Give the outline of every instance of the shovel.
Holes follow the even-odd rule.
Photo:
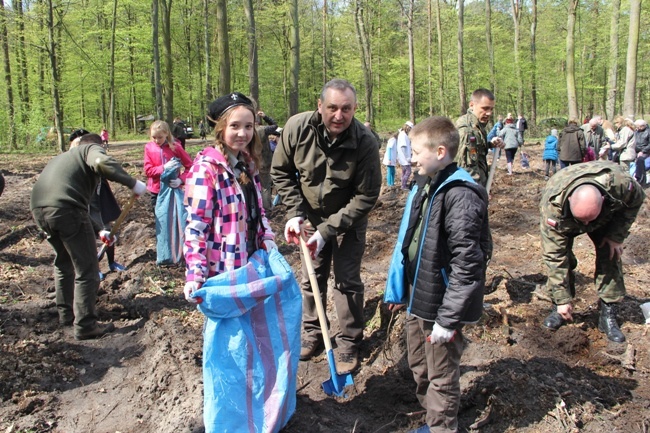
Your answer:
[[[490,169],[489,175],[486,184],[486,190],[488,194],[489,195],[494,176],[496,170],[497,162],[497,153],[499,149],[495,146],[493,149],[492,163]]]
[[[330,370],[331,377],[322,383],[322,388],[327,395],[334,395],[348,397],[344,393],[344,388],[354,384],[352,375],[350,373],[340,374],[337,371],[333,352],[327,328],[327,322],[318,284],[309,249],[303,237],[304,236],[300,236],[300,243],[308,273],[314,297],[319,320]]]
[[[133,205],[137,197],[135,194],[133,194],[127,204],[123,209],[118,218],[112,227],[110,233],[110,238],[112,238],[119,229],[125,218],[128,213]],[[104,254],[107,247],[107,244],[102,244],[98,252],[97,256],[98,262],[102,259]]]

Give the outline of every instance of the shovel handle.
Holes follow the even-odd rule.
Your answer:
[[[327,327],[327,321],[325,311],[323,305],[318,283],[312,261],[309,249],[301,232],[300,239],[300,244],[312,289],[312,292],[315,299],[315,303],[323,337],[326,353],[330,352],[332,348]]]
[[[116,233],[118,231],[126,216],[134,204],[137,197],[134,193],[131,197],[121,212],[116,221],[113,225],[108,238],[112,238]],[[102,244],[99,251],[97,255],[98,260],[101,260],[107,247],[106,244]]]
[[[497,154],[500,148],[494,146],[493,150],[492,163],[490,169],[488,178],[486,184],[486,190],[489,195],[490,191],[494,176],[496,170],[497,160]]]

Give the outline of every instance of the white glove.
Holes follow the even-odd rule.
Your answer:
[[[164,170],[167,170],[176,168],[177,162],[173,157],[172,159],[167,162],[163,165]]]
[[[146,186],[144,183],[137,179],[136,183],[132,189],[133,193],[137,196],[142,196],[147,190],[146,191]]]
[[[263,248],[268,252],[273,251],[271,250],[276,250],[279,248],[273,240],[264,240],[263,243]]]
[[[455,336],[456,331],[445,328],[441,326],[437,323],[435,323],[430,336],[428,340],[432,344],[440,344],[447,343],[453,340]]]
[[[185,299],[190,303],[194,304],[198,304],[202,302],[201,298],[194,297],[190,296],[201,287],[201,283],[194,281],[190,282],[187,282],[184,287],[184,291]]]
[[[284,234],[286,239],[288,243],[294,243],[298,245],[300,244],[300,239],[301,225],[304,221],[303,217],[293,217],[286,222]]]
[[[310,250],[312,259],[314,259],[318,256],[325,244],[325,241],[319,231],[317,231],[307,240],[307,245]]]
[[[172,188],[178,188],[181,184],[182,183],[180,179],[176,178],[169,181],[169,186]]]
[[[99,233],[100,240],[108,247],[112,246],[117,240],[117,236],[116,235],[110,236],[110,232],[106,230],[101,230]]]

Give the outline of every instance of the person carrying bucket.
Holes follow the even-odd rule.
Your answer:
[[[459,133],[450,119],[436,116],[425,119],[414,127],[410,133],[414,166],[421,178],[410,194],[402,223],[408,223],[404,232],[400,229],[401,254],[394,254],[389,275],[399,266],[403,266],[403,274],[410,287],[408,296],[402,298],[408,303],[407,328],[407,358],[416,383],[416,396],[426,412],[426,424],[409,433],[454,432],[458,430],[458,412],[460,404],[460,361],[463,349],[463,324],[479,321],[482,313],[486,267],[492,250],[487,211],[488,197],[486,189],[454,162],[459,146]],[[389,310],[395,310],[398,304],[389,304]]]

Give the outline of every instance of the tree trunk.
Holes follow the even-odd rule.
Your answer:
[[[162,30],[164,54],[164,67],[165,73],[164,82],[165,84],[163,89],[164,95],[164,111],[166,121],[171,125],[174,118],[174,111],[173,66],[172,62],[173,56],[171,45],[171,14],[172,0],[160,0],[162,7]]]
[[[620,7],[621,0],[612,0],[612,8],[610,26],[609,68],[608,77],[608,89],[606,105],[606,117],[608,120],[612,120],[616,113],[617,84],[618,76],[618,34]]]
[[[416,92],[415,85],[415,64],[414,41],[413,26],[414,6],[414,0],[409,0],[409,4],[407,16],[407,29],[408,39],[409,61],[409,108],[410,120],[414,123],[416,123],[416,101],[415,96]]]
[[[524,115],[524,101],[523,80],[519,49],[520,35],[521,7],[520,0],[511,0],[512,11],[513,15],[514,35],[514,61],[515,73],[517,84],[517,114]]]
[[[427,0],[427,22],[428,26],[427,49],[427,79],[428,91],[429,107],[428,112],[429,116],[432,116],[434,112],[433,107],[433,67],[432,63],[433,59],[433,25],[432,8],[432,4],[431,0]]]
[[[355,26],[358,42],[361,50],[361,61],[364,78],[365,89],[366,107],[365,120],[374,125],[374,113],[372,100],[373,88],[373,78],[371,58],[371,49],[364,20],[364,10],[360,0],[354,0],[354,16]]]
[[[635,114],[636,78],[637,80],[637,59],[639,36],[641,5],[641,0],[630,0],[630,18],[628,44],[626,62],[627,67],[623,107],[623,116],[634,118]]]
[[[532,0],[531,45],[531,110],[529,119],[532,125],[537,125],[537,74],[536,51],[537,20],[538,19],[537,12],[537,0]]]
[[[193,5],[191,4],[191,0],[185,0],[185,4],[183,9],[183,13],[185,22],[184,30],[185,40],[185,54],[187,61],[187,85],[188,105],[190,108],[189,117],[190,115],[190,122],[194,123],[193,112],[194,102],[193,98],[194,94],[193,87],[194,83],[193,70],[193,65],[192,61],[193,57],[193,45],[192,40],[194,27],[190,24],[194,22],[193,15]]]
[[[53,0],[47,0],[48,10],[48,20],[47,24],[48,32],[48,47],[51,70],[51,89],[53,105],[54,125],[57,132],[57,142],[60,152],[66,152],[62,126],[63,124],[63,115],[59,95],[60,80],[58,66],[55,34],[54,17],[54,9]]]
[[[463,42],[464,22],[464,0],[458,0],[458,31],[457,35],[458,53],[458,76],[460,104],[460,113],[463,114],[467,111],[467,99],[464,80],[464,57],[463,52],[464,46]]]
[[[102,73],[102,77],[100,80],[100,114],[102,122],[103,127],[106,127],[108,118],[106,100],[106,83],[104,79],[104,75]],[[97,28],[102,30],[97,32],[97,43],[99,52],[104,52],[105,48],[104,43],[103,36],[105,28],[105,24],[103,15],[102,10],[99,10],[96,17],[97,21]]]
[[[323,75],[322,79],[324,85],[328,80],[328,62],[327,39],[327,27],[328,7],[327,0],[323,0],[322,15],[322,73]]]
[[[134,39],[133,34],[129,31],[128,42],[129,72],[130,90],[130,99],[131,111],[130,116],[131,118],[129,124],[132,133],[137,133],[137,104],[136,89],[135,85],[136,81],[135,70],[135,60]],[[134,15],[131,8],[126,6],[127,19],[130,23],[134,22]]]
[[[230,93],[230,80],[231,82],[230,66],[229,43],[228,33],[227,0],[217,0],[217,40],[219,55],[219,77],[218,90],[220,95],[225,95]]]
[[[290,30],[290,48],[291,52],[290,61],[290,78],[289,101],[289,115],[291,116],[299,112],[299,83],[300,61],[300,48],[299,25],[298,0],[291,0],[290,8],[290,12],[292,24]]]
[[[209,102],[213,99],[211,83],[212,79],[211,72],[211,63],[210,40],[210,25],[209,4],[210,0],[203,0],[204,20],[203,37],[204,35],[205,79],[205,100]]]
[[[244,0],[244,7],[248,25],[247,33],[248,39],[249,69],[249,87],[250,97],[259,105],[259,89],[258,66],[258,54],[257,45],[256,26],[253,5],[253,0]]]
[[[85,96],[84,75],[84,71],[80,68],[78,72],[79,73],[80,91],[80,105],[79,103],[80,108],[81,126],[85,128],[86,126],[86,105]]]
[[[46,93],[44,85],[45,79],[46,49],[40,49],[38,52],[38,96],[37,101],[40,114],[44,119],[45,115],[45,109],[44,102],[46,99]],[[38,19],[39,31],[39,35],[43,35],[43,39],[45,37],[44,13],[45,9],[44,0],[37,0]]]
[[[30,109],[29,84],[28,74],[28,70],[25,47],[25,32],[23,4],[23,0],[14,0],[14,11],[17,15],[16,20],[19,41],[18,43],[19,63],[21,72],[19,76],[21,80],[22,84],[19,88],[21,93],[20,96],[23,106],[23,112],[25,115],[29,115]]]
[[[572,119],[578,120],[578,113],[575,78],[575,70],[574,53],[575,49],[574,42],[574,34],[577,10],[579,0],[569,0],[569,6],[567,27],[566,48],[566,76],[567,86],[568,106],[569,118]]]
[[[156,105],[155,109],[156,113],[155,116],[158,120],[163,119],[163,105],[162,90],[161,71],[160,58],[159,35],[159,5],[158,0],[152,0],[152,36],[154,64],[154,88]]]
[[[436,24],[438,55],[438,63],[439,85],[440,111],[442,115],[446,115],[447,113],[445,101],[444,69],[443,52],[442,54],[443,47],[442,36],[440,4],[440,0],[436,0]]]
[[[591,34],[591,43],[584,45],[584,59],[582,63],[586,68],[582,74],[584,81],[588,81],[581,86],[581,92],[585,94],[582,110],[581,118],[589,117],[593,117],[596,103],[597,92],[591,90],[596,84],[598,80],[599,70],[597,65],[598,53],[600,52],[599,45],[599,41],[601,40],[600,27],[596,27]],[[590,13],[594,15],[589,19],[593,22],[599,22],[599,0],[595,0],[592,5]]]
[[[491,0],[485,0],[486,14],[486,37],[488,57],[489,62],[490,84],[490,88],[493,93],[496,93],[496,82],[495,67],[494,50],[492,42],[491,17]]]
[[[115,130],[115,38],[117,22],[117,4],[118,0],[113,0],[112,22],[111,29],[110,57],[109,74],[109,93],[110,97],[109,112],[109,127],[110,135],[114,140],[116,135]]]
[[[0,4],[0,36],[4,61],[5,82],[7,97],[7,105],[9,118],[8,121],[9,127],[8,134],[9,146],[12,151],[17,149],[16,139],[15,120],[14,104],[12,87],[11,72],[9,53],[6,14],[4,6],[4,0]]]

